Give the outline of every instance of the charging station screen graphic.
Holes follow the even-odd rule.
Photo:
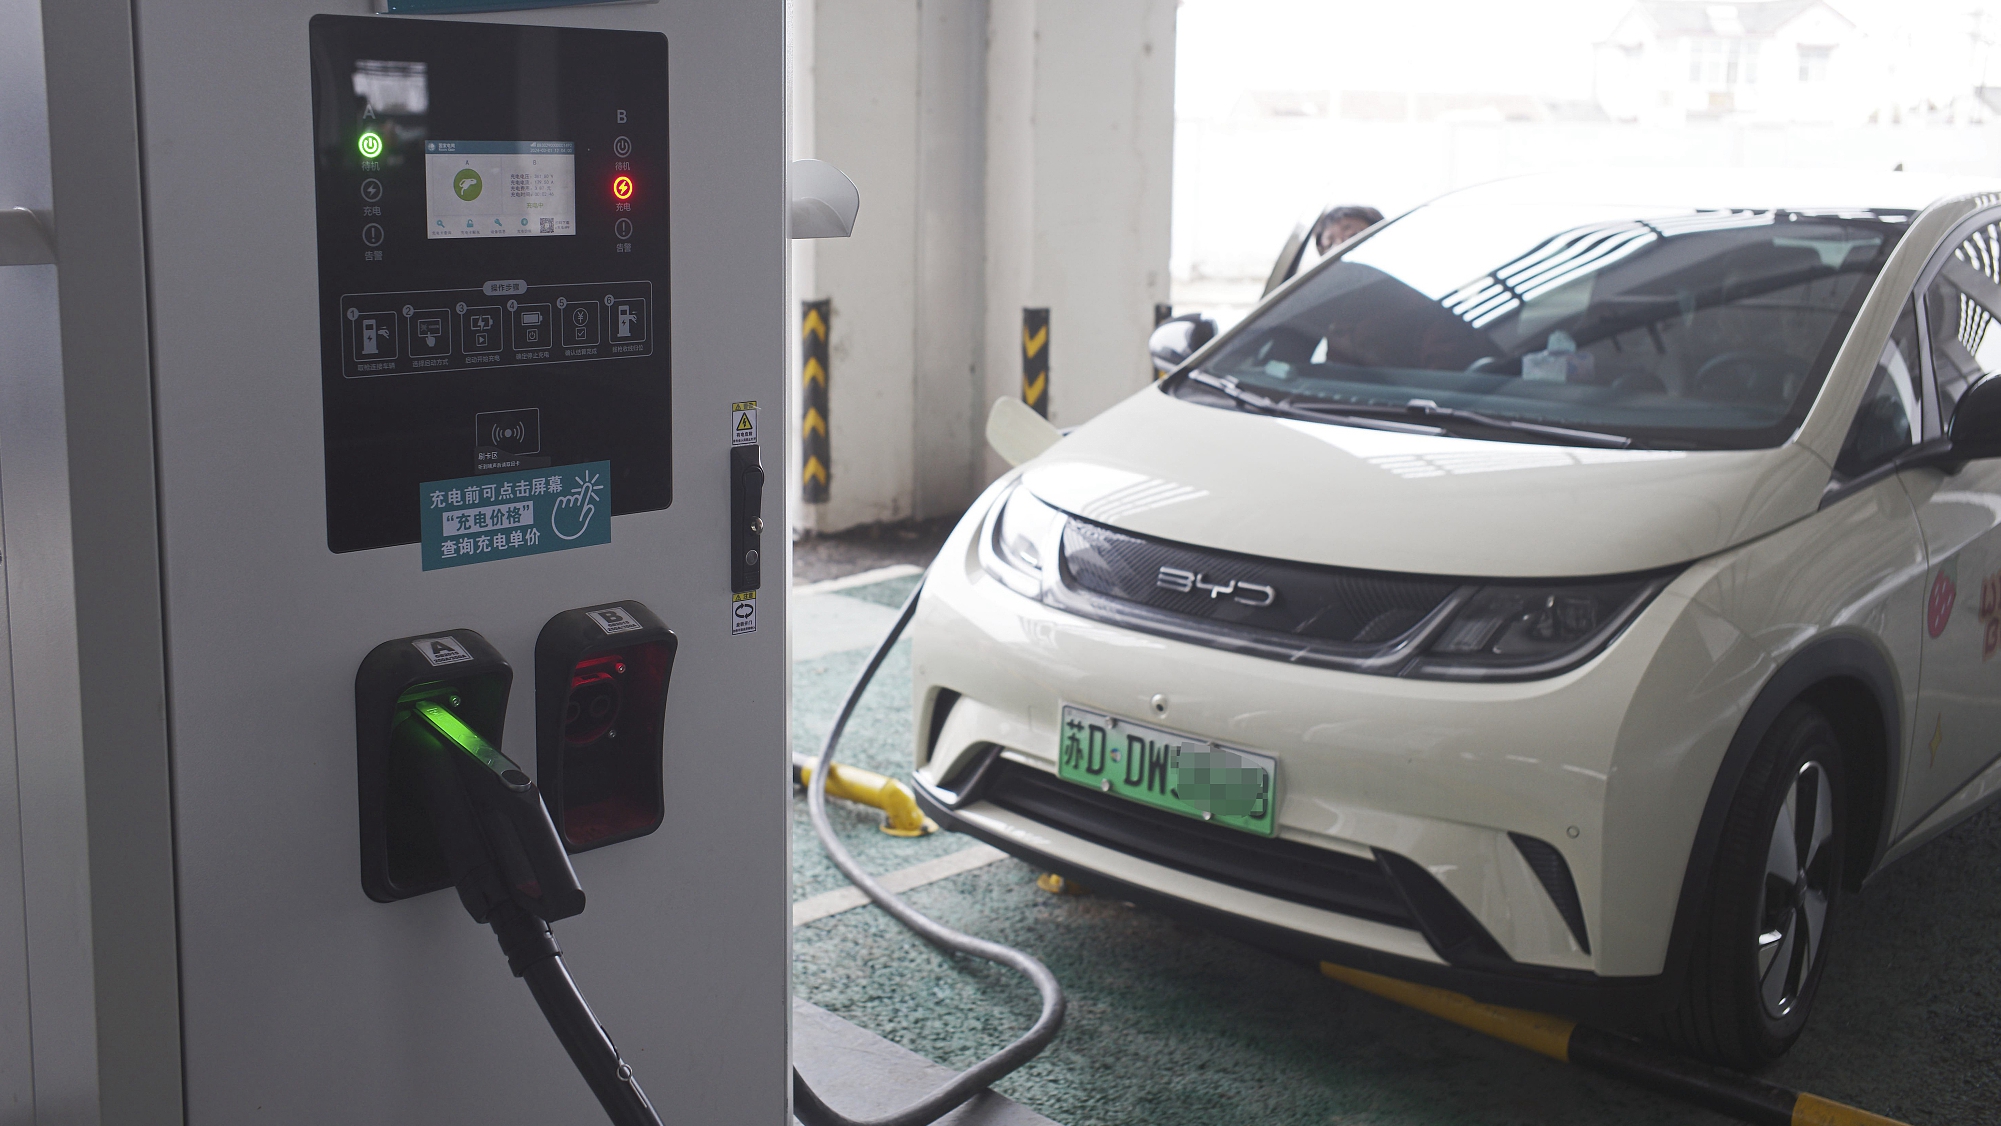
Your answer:
[[[572,235],[576,230],[575,149],[573,142],[425,141],[426,237],[434,239]]]

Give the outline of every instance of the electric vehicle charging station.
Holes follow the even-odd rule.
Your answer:
[[[535,870],[573,869],[586,908],[557,927],[570,970],[655,1103],[674,1121],[780,1122],[788,1106],[785,543],[763,584],[757,409],[784,418],[787,393],[784,5],[695,2],[562,6],[343,0],[8,0],[0,64],[0,209],[16,207],[1,268],[0,490],[12,707],[0,778],[19,780],[0,825],[0,907],[0,1102],[45,1121],[125,1123],[583,1122],[602,1113],[492,939],[450,890],[458,860],[412,849],[409,829],[440,809],[382,755],[404,737],[478,757],[494,795],[536,795],[517,764],[536,770],[562,845]]]

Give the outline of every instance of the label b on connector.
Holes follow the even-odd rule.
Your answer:
[[[587,612],[586,616],[595,622],[604,633],[608,635],[639,630],[643,628],[639,621],[620,607],[615,606]]]

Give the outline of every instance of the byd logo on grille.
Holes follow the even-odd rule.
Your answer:
[[[1277,592],[1272,586],[1232,579],[1222,583],[1211,582],[1206,574],[1162,565],[1158,570],[1155,583],[1158,588],[1184,593],[1200,590],[1207,592],[1212,600],[1227,596],[1237,603],[1259,608],[1271,606],[1276,602]]]

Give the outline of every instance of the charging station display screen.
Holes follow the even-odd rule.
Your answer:
[[[427,237],[433,239],[573,235],[576,229],[575,147],[572,142],[544,141],[510,142],[435,140],[424,142]]]
[[[320,15],[310,21],[317,210],[327,543],[335,553],[432,542],[439,517],[477,477],[483,502],[526,482],[562,480],[570,467],[600,467],[591,536],[612,517],[667,508],[673,499],[668,42],[654,32]],[[525,525],[506,534],[452,543],[451,565],[526,555],[536,530]]]

